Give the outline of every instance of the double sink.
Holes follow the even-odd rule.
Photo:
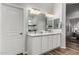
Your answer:
[[[32,36],[36,36],[47,35],[56,34],[60,34],[61,33],[61,29],[56,29],[52,31],[42,31],[34,33],[29,33],[26,35]]]

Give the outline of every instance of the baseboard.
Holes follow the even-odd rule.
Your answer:
[[[10,52],[2,52],[4,51],[0,52],[0,55],[16,55],[18,53],[16,52],[12,52],[14,51]]]
[[[27,55],[27,52],[23,52],[23,55]]]
[[[65,47],[59,47],[65,49],[67,48]]]

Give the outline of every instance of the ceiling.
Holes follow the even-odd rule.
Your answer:
[[[60,8],[58,7],[60,3],[14,3],[14,4],[28,8],[35,8],[41,10],[43,12],[47,12],[53,14],[54,14],[54,13],[56,9],[56,8]]]

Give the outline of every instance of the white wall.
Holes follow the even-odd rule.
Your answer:
[[[62,24],[62,28],[61,41],[61,48],[66,48],[66,3],[62,3],[61,6],[62,11],[61,9],[61,15],[60,19],[61,19],[63,23],[62,22],[63,26]]]
[[[1,27],[2,23],[1,25],[2,21],[1,14],[1,2],[0,4],[0,51],[1,53],[1,49],[2,37],[2,33],[1,29],[2,25]]]
[[[60,18],[61,16],[62,4],[63,3],[56,3],[54,7],[54,9],[55,17]]]

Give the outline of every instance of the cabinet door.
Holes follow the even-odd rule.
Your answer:
[[[51,36],[48,36],[49,43],[48,44],[49,50],[52,50],[53,48],[53,35],[49,35]]]
[[[58,34],[57,37],[57,41],[56,46],[59,47],[60,45],[60,34]]]
[[[54,49],[60,46],[60,35],[58,34],[54,35],[53,36],[53,47]]]
[[[44,53],[48,51],[48,36],[42,36],[42,53]]]
[[[32,54],[38,55],[36,54],[41,54],[41,37],[35,37],[32,41]]]
[[[27,40],[24,41],[26,41],[25,46],[25,50],[27,53],[28,54],[32,54],[32,40],[34,40],[34,38],[29,36],[27,36]]]

